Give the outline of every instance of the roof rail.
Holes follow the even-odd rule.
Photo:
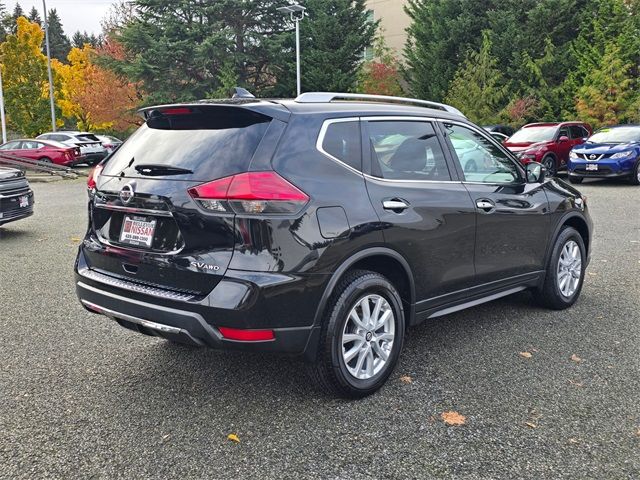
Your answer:
[[[377,95],[329,92],[308,92],[300,95],[294,100],[298,103],[329,103],[336,100],[358,100],[378,102],[399,103],[410,104],[443,110],[450,113],[465,117],[463,113],[455,107],[437,102],[401,97]]]

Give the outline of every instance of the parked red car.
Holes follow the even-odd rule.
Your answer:
[[[3,153],[33,160],[52,163],[65,166],[71,166],[84,161],[84,157],[80,153],[79,147],[71,147],[55,141],[43,140],[20,139],[10,141],[4,144],[0,145],[0,154]]]
[[[541,163],[546,167],[548,176],[553,176],[561,169],[566,168],[570,150],[576,145],[583,144],[592,133],[592,129],[589,124],[582,122],[559,122],[554,123],[534,123],[525,125],[502,144],[517,155],[521,163],[525,165],[533,161]]]

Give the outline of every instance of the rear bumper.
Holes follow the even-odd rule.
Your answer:
[[[140,288],[127,288],[127,280],[104,281],[84,264],[82,251],[78,257],[76,272],[76,291],[81,304],[90,312],[101,314],[117,322],[122,326],[140,333],[162,337],[172,340],[219,349],[271,352],[293,355],[312,355],[316,348],[310,340],[315,332],[313,326],[316,302],[306,301],[300,291],[309,288],[309,282],[303,278],[284,280],[280,274],[243,275],[244,280],[240,281],[236,278],[224,278],[205,299],[189,299],[164,293],[159,288],[136,285]],[[241,341],[224,338],[218,327],[226,327],[250,330],[273,330],[273,340],[257,341]],[[300,314],[300,308],[307,308],[309,313],[299,318],[293,317]],[[323,280],[315,278],[311,284],[324,284]],[[289,308],[292,313],[290,318],[282,319]],[[322,288],[314,288],[321,295]]]

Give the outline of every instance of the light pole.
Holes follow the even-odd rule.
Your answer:
[[[56,130],[56,121],[54,99],[54,91],[52,74],[51,63],[50,47],[49,42],[49,29],[47,13],[46,4],[46,0],[43,0],[44,17],[45,31],[45,38],[46,48],[48,67],[49,91],[50,101],[51,115],[52,125],[52,131],[55,132]]]
[[[300,50],[300,37],[299,22],[304,19],[306,8],[297,3],[292,5],[277,8],[278,11],[286,15],[290,15],[290,20],[295,23],[296,35],[296,67],[297,89],[297,95],[301,95],[301,73]]]

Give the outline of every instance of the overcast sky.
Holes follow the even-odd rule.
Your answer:
[[[107,11],[110,5],[116,3],[116,0],[46,0],[47,9],[56,8],[61,19],[65,33],[70,37],[78,30],[98,34],[101,32],[100,21]],[[16,3],[20,3],[26,15],[35,5],[43,18],[43,7],[42,0],[6,0],[3,2],[7,7],[8,12],[12,12]]]

